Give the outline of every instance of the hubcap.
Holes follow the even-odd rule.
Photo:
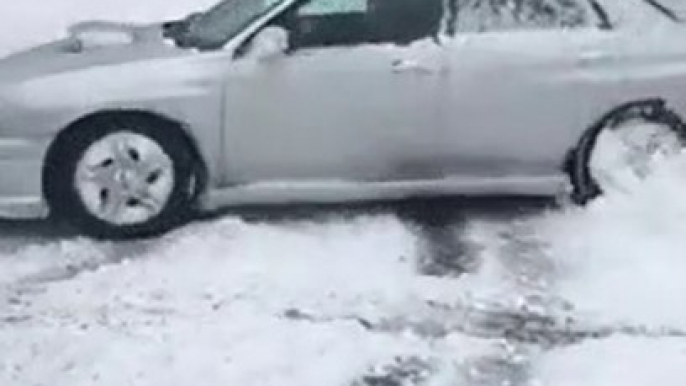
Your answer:
[[[158,215],[165,207],[174,187],[174,170],[172,161],[159,144],[145,136],[129,132],[120,132],[106,136],[91,145],[77,165],[75,183],[76,189],[85,206],[91,214],[102,220],[115,225],[133,225],[143,223]]]
[[[589,164],[591,175],[602,190],[626,190],[643,181],[668,160],[672,159],[680,154],[683,146],[682,142],[677,133],[665,125],[649,122],[638,121],[634,122],[628,122],[617,128],[604,130],[598,137]]]

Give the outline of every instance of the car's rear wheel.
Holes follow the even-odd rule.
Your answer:
[[[686,144],[686,126],[678,115],[666,107],[663,101],[656,100],[628,104],[617,109],[606,116],[584,136],[575,151],[568,167],[573,188],[573,198],[577,203],[584,204],[605,193],[613,191],[628,191],[654,173],[657,168],[664,166],[666,161],[679,155]]]
[[[53,215],[69,223],[85,234],[99,238],[132,238],[158,235],[186,221],[191,213],[196,196],[197,180],[194,152],[176,124],[158,117],[143,113],[97,115],[76,123],[60,135],[52,146],[46,161],[44,180],[45,195]]]

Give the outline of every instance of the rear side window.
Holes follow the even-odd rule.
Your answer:
[[[449,34],[515,30],[538,29],[559,29],[585,27],[594,24],[594,16],[588,0],[446,0],[448,9],[446,28]]]

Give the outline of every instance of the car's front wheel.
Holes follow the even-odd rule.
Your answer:
[[[45,169],[44,182],[45,195],[53,215],[69,223],[85,234],[100,238],[132,238],[158,235],[180,224],[188,218],[194,203],[196,186],[195,163],[194,154],[179,129],[173,123],[147,114],[135,113],[131,114],[106,114],[92,117],[77,123],[60,135],[50,150]]]
[[[606,116],[584,136],[575,151],[568,167],[574,191],[572,196],[577,203],[584,204],[604,193],[612,191],[626,191],[642,182],[667,160],[679,155],[686,144],[686,126],[678,115],[667,107],[662,101],[654,100],[628,104],[617,109]]]

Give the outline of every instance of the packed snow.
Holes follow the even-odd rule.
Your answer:
[[[475,212],[466,221],[454,223],[454,234],[475,263],[465,276],[419,274],[426,248],[419,230],[392,214],[276,222],[251,222],[230,218],[191,225],[157,240],[120,244],[69,237],[0,236],[0,386],[155,385],[379,385],[568,385],[681,386],[686,378],[686,307],[680,298],[686,291],[686,238],[686,205],[681,198],[686,188],[686,157],[681,157],[629,192],[615,192],[585,208],[564,207],[517,217]],[[0,28],[0,50],[7,53],[59,35],[74,21],[89,18],[146,21],[178,16],[211,5],[215,0],[99,0],[27,0],[0,5],[6,21]]]

